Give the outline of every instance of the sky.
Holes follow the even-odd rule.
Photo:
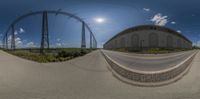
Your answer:
[[[118,33],[128,28],[133,27],[138,25],[151,24],[168,27],[177,31],[192,41],[194,45],[200,46],[200,11],[199,0],[0,0],[0,10],[1,14],[0,19],[0,34],[1,40],[5,32],[13,20],[20,16],[30,12],[45,10],[53,10],[57,11],[59,9],[64,12],[68,12],[80,17],[90,26],[97,40],[98,46],[101,48],[105,42]],[[81,35],[81,23],[76,20],[72,18],[60,15],[48,15],[49,21],[49,29],[50,47],[80,47]],[[16,39],[15,39],[17,47],[39,47],[41,38],[40,39],[41,31],[41,15],[27,17],[16,24],[15,29]],[[89,33],[90,32],[86,31],[86,35],[87,47],[89,47]]]

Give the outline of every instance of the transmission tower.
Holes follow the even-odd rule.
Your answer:
[[[86,48],[86,44],[85,35],[85,24],[86,23],[82,22],[82,35],[81,48]]]
[[[43,13],[42,24],[42,33],[41,46],[41,53],[44,53],[44,49],[49,49],[49,40],[48,27],[48,14],[45,10]]]
[[[15,46],[16,48],[15,43],[15,29],[13,24],[11,27],[11,36],[12,34],[11,43],[11,49],[15,50]]]

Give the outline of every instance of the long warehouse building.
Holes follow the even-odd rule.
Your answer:
[[[192,42],[180,33],[177,32],[171,29],[165,27],[154,25],[141,25],[143,26],[139,26],[127,29],[119,33],[113,37],[108,41],[104,44],[104,48],[107,49],[117,49],[121,48],[132,49],[143,49],[160,48],[165,48],[170,49],[174,48],[179,49],[191,49],[192,47]]]

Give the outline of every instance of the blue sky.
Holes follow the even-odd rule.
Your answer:
[[[32,11],[32,12],[42,10],[55,10],[62,9],[62,11],[70,12],[84,19],[91,27],[98,42],[98,47],[102,47],[103,44],[109,39],[124,29],[138,25],[149,24],[154,24],[168,27],[180,32],[185,36],[190,39],[193,43],[200,46],[200,18],[200,6],[199,8],[200,1],[196,0],[175,0],[171,1],[167,0],[51,0],[1,0],[0,3],[0,10],[1,14],[0,21],[0,32],[2,36],[12,21],[18,17],[22,15]],[[80,47],[81,24],[77,21],[71,18],[65,17],[61,15],[56,16],[54,15],[49,15],[49,26],[50,42],[52,47],[57,47],[61,46],[68,47]],[[17,47],[40,46],[41,22],[41,16],[33,16],[21,21],[16,25],[16,36]],[[104,19],[104,22],[100,23],[94,20],[98,18]],[[87,47],[89,44],[89,36],[87,31]]]

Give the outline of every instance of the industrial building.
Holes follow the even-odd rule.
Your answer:
[[[177,49],[191,49],[192,47],[192,42],[180,33],[176,31],[165,27],[154,25],[140,25],[142,26],[138,26],[127,29],[119,33],[113,37],[104,44],[104,48],[107,49],[117,49],[121,48],[130,49],[145,49],[158,48]]]

